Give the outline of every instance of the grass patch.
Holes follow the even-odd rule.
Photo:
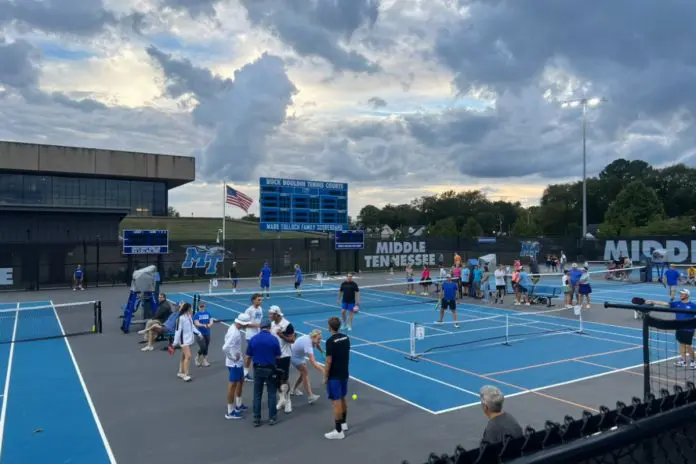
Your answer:
[[[215,242],[218,231],[222,226],[221,218],[201,218],[193,217],[189,218],[183,217],[179,218],[169,217],[148,217],[128,216],[121,222],[120,229],[138,229],[142,230],[153,229],[168,229],[170,241],[194,241]],[[226,220],[226,240],[241,239],[261,239],[292,238],[323,237],[327,234],[321,233],[285,232],[281,233],[259,231],[259,223],[231,219]]]

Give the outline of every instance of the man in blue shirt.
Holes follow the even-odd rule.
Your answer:
[[[437,323],[442,323],[444,318],[445,311],[449,309],[452,313],[455,328],[460,327],[457,323],[456,302],[458,286],[452,279],[451,274],[447,274],[447,280],[442,284],[441,293],[441,298],[440,317]]]
[[[259,277],[260,281],[261,293],[265,290],[266,298],[270,298],[270,287],[272,272],[268,262],[265,262],[260,272]]]
[[[530,305],[528,294],[531,285],[531,281],[529,275],[523,266],[520,271],[519,278],[519,286],[518,286],[520,297],[520,302],[526,305]]]
[[[271,323],[270,319],[263,319],[260,324],[260,332],[248,341],[245,366],[248,370],[253,364],[254,370],[254,386],[253,415],[254,427],[261,426],[261,405],[264,387],[266,386],[268,393],[269,425],[275,425],[277,421],[277,401],[278,377],[276,371],[277,360],[281,357],[280,343],[276,337],[270,333]]]
[[[77,265],[77,266],[74,272],[73,285],[73,291],[80,290],[84,290],[83,282],[84,274],[83,270],[81,266],[82,265]]]
[[[471,296],[474,298],[482,298],[481,287],[481,281],[483,272],[478,265],[474,266],[472,282],[473,285],[471,290],[472,292]]]
[[[679,345],[680,357],[675,364],[678,367],[688,367],[691,369],[696,369],[696,360],[694,354],[693,342],[694,332],[693,323],[690,327],[676,330],[676,339]],[[679,291],[679,301],[664,302],[647,300],[644,304],[659,306],[688,311],[683,313],[675,313],[676,320],[681,321],[691,321],[696,319],[696,304],[690,301],[690,292],[687,288]]]
[[[294,269],[295,287],[296,293],[297,291],[297,296],[301,296],[301,290],[300,290],[303,279],[303,275],[300,267],[299,264],[295,264]]]
[[[670,300],[673,301],[676,295],[676,287],[677,287],[680,275],[677,269],[675,264],[671,264],[670,268],[664,274],[665,279],[669,292]]]

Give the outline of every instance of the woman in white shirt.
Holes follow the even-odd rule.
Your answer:
[[[298,338],[292,345],[292,355],[291,362],[294,367],[299,371],[300,375],[291,391],[291,395],[301,396],[302,392],[299,389],[301,382],[308,395],[309,404],[315,402],[320,396],[313,393],[309,379],[309,372],[307,366],[307,358],[315,369],[324,374],[324,367],[316,361],[313,351],[315,347],[323,353],[321,346],[322,334],[320,330],[315,329],[308,335],[304,335]]]
[[[195,336],[201,337],[201,334],[194,324],[192,317],[191,305],[185,302],[180,309],[175,332],[173,344],[175,347],[180,345],[182,354],[179,365],[179,371],[177,376],[187,382],[191,381],[191,377],[189,374],[189,367],[192,356],[191,353],[191,347],[195,342]]]
[[[571,299],[572,297],[570,281],[569,272],[568,270],[563,270],[562,281],[561,281],[564,300],[564,304],[567,309],[572,307]]]
[[[506,287],[506,281],[505,283],[506,276],[506,272],[504,267],[501,263],[494,273],[494,280],[496,292],[496,297],[495,302],[501,304],[504,302],[504,298]]]

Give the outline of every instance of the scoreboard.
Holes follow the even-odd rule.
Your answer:
[[[335,235],[335,250],[355,250],[364,249],[364,231],[360,230],[351,230],[349,231],[337,231]]]
[[[164,254],[168,253],[168,230],[123,230],[123,255]]]
[[[260,229],[264,231],[309,231],[328,232],[345,230],[348,225],[347,200],[348,184],[322,181],[316,181],[270,178],[260,178]]]

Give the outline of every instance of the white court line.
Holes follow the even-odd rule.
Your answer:
[[[2,398],[2,410],[0,414],[0,460],[2,457],[2,453],[4,438],[4,429],[6,420],[7,406],[13,361],[16,333],[18,324],[20,303],[18,302],[16,306],[16,310],[10,346],[6,376]]]
[[[51,300],[49,305],[53,306],[53,310],[66,346],[86,398],[100,435],[111,464],[116,464],[116,460],[109,442],[102,425],[91,397],[72,349],[67,337],[61,321],[56,310],[52,300]]]
[[[349,377],[361,384],[366,386],[386,395],[431,414],[436,414],[436,412],[423,406],[408,400],[400,396],[385,390],[352,375]],[[237,311],[214,302],[206,302],[207,304],[211,304],[217,306],[234,313],[241,314],[241,311]],[[184,293],[179,294],[192,298],[192,296]],[[242,303],[234,302],[229,302],[234,304],[243,305]],[[224,325],[229,326],[229,324],[219,321]],[[299,334],[306,335],[302,333],[298,331]],[[363,353],[354,352],[361,355]]]

